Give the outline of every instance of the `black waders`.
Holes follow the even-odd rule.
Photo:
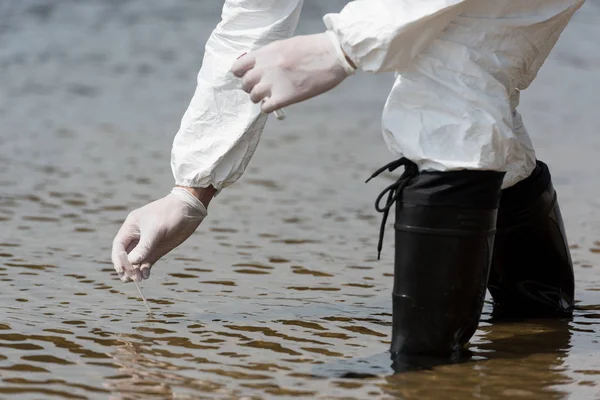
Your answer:
[[[497,231],[488,288],[494,300],[494,317],[545,317],[568,316],[572,314],[574,303],[574,279],[572,262],[562,218],[548,168],[544,163],[538,161],[536,169],[531,176],[511,187],[503,190],[497,220]]]
[[[384,214],[378,251],[381,251],[381,238],[389,210],[396,202],[395,239],[395,255],[393,299],[393,321],[391,351],[393,355],[449,355],[457,352],[473,335],[478,325],[485,297],[492,256],[497,215],[504,172],[466,170],[443,172],[419,172],[416,165],[405,157],[378,170],[373,177],[386,170],[392,171],[400,166],[405,166],[405,172],[398,180],[383,191],[377,200],[376,209]],[[387,194],[386,204],[381,206],[381,199]]]

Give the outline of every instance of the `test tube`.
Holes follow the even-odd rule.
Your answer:
[[[286,116],[285,112],[283,108],[282,108],[274,111],[275,114],[278,120],[284,120]]]
[[[145,305],[149,315],[152,315],[152,311],[148,302],[142,291],[140,286],[139,285],[136,281],[134,281],[135,285],[136,286],[139,293],[144,304]]]
[[[127,253],[123,250],[119,255],[120,260],[122,265],[125,270],[131,270],[134,268],[133,267],[130,262],[129,262]],[[152,315],[152,311],[149,304],[144,295],[141,288],[135,280],[134,283],[148,312],[148,314]]]

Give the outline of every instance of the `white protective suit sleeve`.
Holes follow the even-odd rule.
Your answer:
[[[388,72],[397,72],[410,63],[439,33],[443,31],[464,8],[470,0],[356,0],[351,2],[339,13],[325,15],[323,19],[327,28],[336,34],[343,50],[360,70],[373,73]]]
[[[171,167],[177,185],[200,188],[212,186],[218,191],[235,182],[242,175],[256,148],[267,118],[260,110],[260,104],[253,104],[248,95],[241,88],[241,80],[229,72],[236,59],[244,53],[255,50],[273,41],[289,38],[295,31],[302,6],[303,0],[226,0],[222,12],[222,19],[207,41],[202,66],[198,75],[196,91],[181,121],[180,128],[174,140],[171,156]]]
[[[203,65],[198,76],[198,85],[174,141],[171,162],[173,174],[177,185],[195,187],[207,187],[211,185],[218,191],[239,179],[253,155],[266,121],[266,115],[260,113],[260,105],[253,104],[248,95],[241,90],[240,82],[230,72],[230,68],[238,56],[274,41],[290,37],[296,28],[303,0],[227,0],[223,9],[222,19],[207,42]],[[335,33],[345,53],[361,70],[374,73],[400,70],[425,48],[461,11],[467,0],[356,0],[351,2],[339,13],[326,14],[324,21],[327,28]]]

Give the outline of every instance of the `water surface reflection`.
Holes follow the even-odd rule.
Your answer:
[[[530,90],[524,93],[522,110],[540,153],[553,169],[575,261],[578,305],[573,320],[492,321],[489,303],[467,358],[450,364],[429,360],[393,363],[388,354],[391,312],[392,236],[387,234],[381,262],[375,258],[379,219],[372,202],[386,180],[365,188],[362,181],[389,156],[379,133],[379,114],[392,80],[390,76],[364,76],[316,100],[289,109],[286,122],[271,121],[246,175],[211,204],[210,216],[187,243],[159,263],[143,287],[155,312],[149,319],[134,286],[120,283],[109,261],[111,240],[128,211],[168,192],[173,180],[168,165],[172,136],[191,94],[205,39],[218,19],[220,6],[216,2],[143,0],[74,2],[69,0],[0,1],[0,394],[1,398],[128,399],[200,398],[213,399],[311,398],[328,399],[600,398],[600,271],[600,206],[596,204],[599,137],[597,113],[593,107],[600,82],[593,65],[600,65],[598,46],[600,6],[589,1]],[[345,1],[308,1],[299,33],[323,29],[318,16],[340,7]]]

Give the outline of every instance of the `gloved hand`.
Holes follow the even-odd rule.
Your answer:
[[[186,240],[197,228],[207,214],[206,208],[201,201],[185,189],[180,187],[175,187],[168,195],[130,213],[113,241],[111,258],[115,269],[123,282],[140,281],[149,277],[151,269],[154,263]],[[128,259],[130,266],[123,258],[124,252],[128,253]]]
[[[325,33],[293,37],[289,39],[274,42],[257,50],[244,55],[235,62],[232,69],[234,75],[243,79],[242,89],[250,94],[251,100],[255,103],[262,102],[261,106],[262,112],[269,113],[285,106],[309,99],[332,89],[353,73],[355,69],[346,58],[334,33],[327,30]]]

